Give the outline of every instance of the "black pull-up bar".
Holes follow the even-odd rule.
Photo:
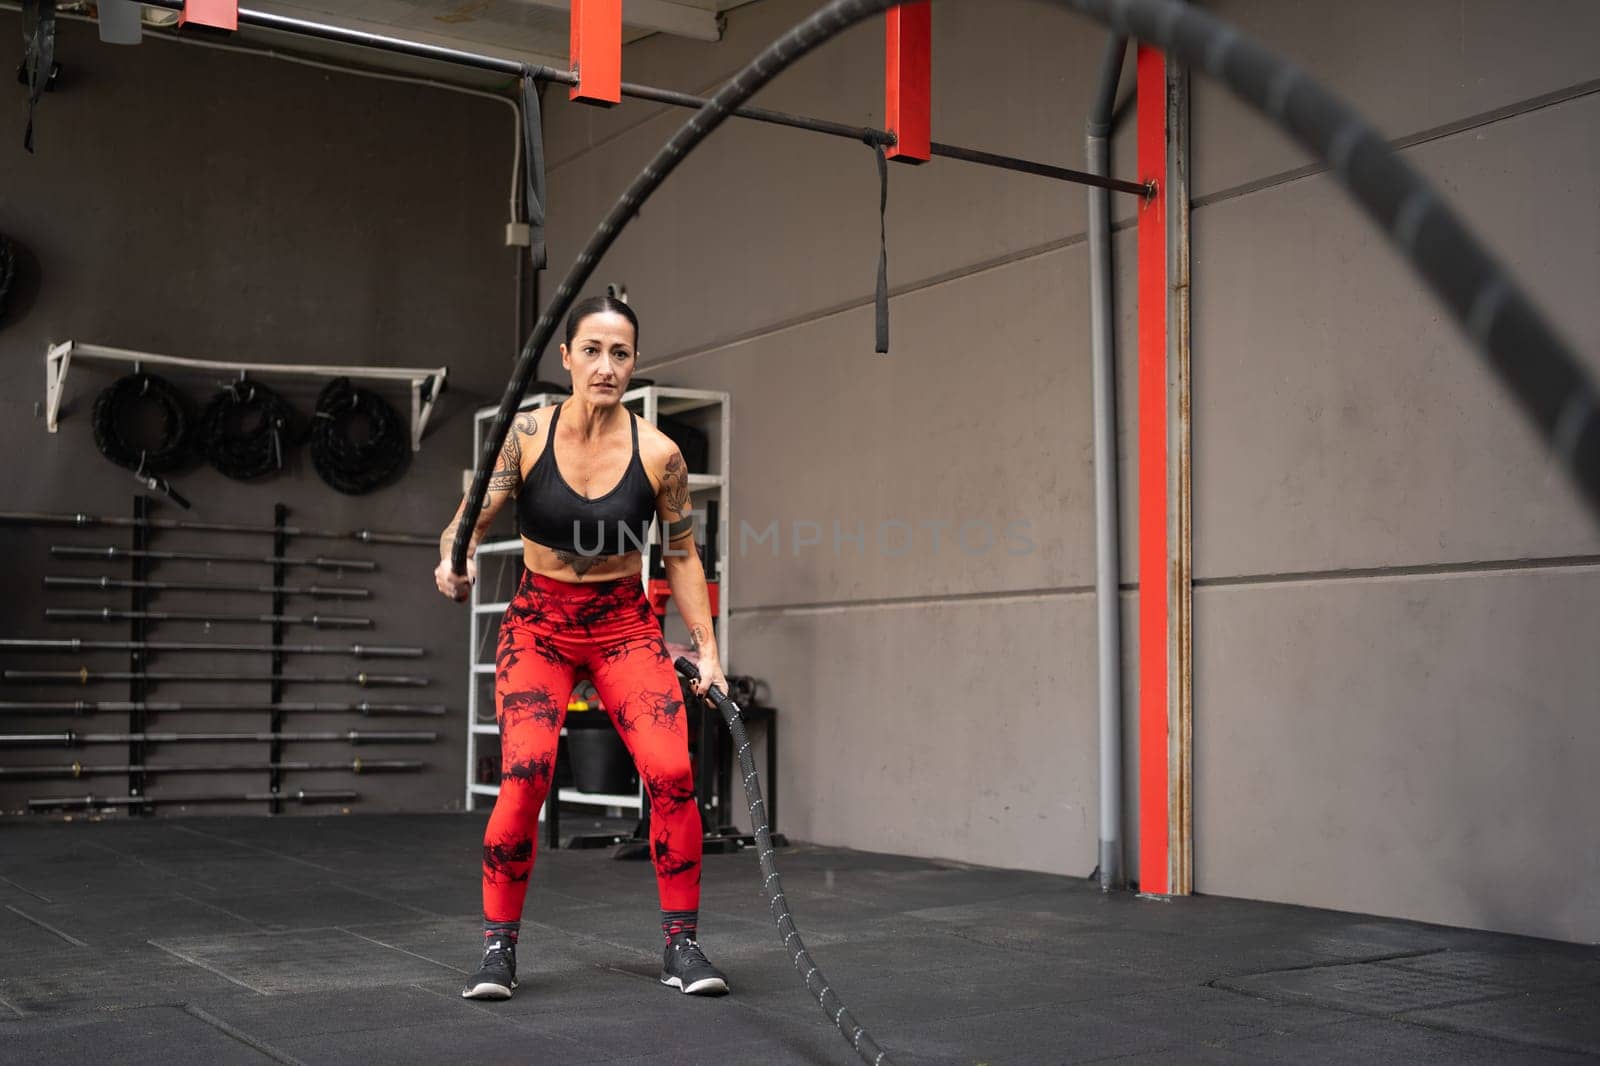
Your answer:
[[[575,86],[579,77],[570,71],[367,32],[259,10],[240,8],[237,15],[240,24],[473,68],[519,78],[527,75],[538,81]],[[1100,176],[1010,156],[937,143],[931,147],[934,155],[1146,197],[1152,194],[1153,187],[1131,181]],[[730,113],[741,118],[865,142],[870,145],[893,146],[898,138],[890,131],[840,123],[765,108],[739,106]],[[623,96],[697,110],[704,106],[707,99],[682,92],[624,81],[620,87]],[[181,12],[184,0],[147,0],[147,5]]]

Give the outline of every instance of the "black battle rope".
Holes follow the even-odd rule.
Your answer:
[[[1204,70],[1288,132],[1325,163],[1445,303],[1488,359],[1490,368],[1513,393],[1596,513],[1600,515],[1600,392],[1574,355],[1511,279],[1425,181],[1404,163],[1364,119],[1293,65],[1212,16],[1178,0],[1054,0],[1094,17],[1116,31],[1155,45],[1184,64]],[[705,103],[641,171],[594,232],[540,318],[519,359],[481,452],[454,539],[451,556],[453,572],[464,575],[469,535],[480,515],[495,461],[540,355],[598,262],[643,203],[684,158],[738,106],[798,59],[850,26],[895,5],[895,0],[834,0],[775,41]]]
[[[165,380],[153,374],[137,373],[118,379],[97,396],[92,413],[93,436],[98,450],[110,461],[129,470],[150,490],[161,492],[186,509],[190,504],[159,475],[180,465],[188,458],[191,423],[187,401]],[[144,439],[143,413],[152,410],[160,421],[159,435],[153,440]]]
[[[152,375],[129,375],[108,385],[94,400],[94,446],[113,463],[150,474],[164,474],[189,459],[189,403],[162,378]],[[139,432],[129,435],[130,424],[141,416],[141,409],[155,411],[163,426],[156,440],[144,440]]]
[[[374,392],[354,386],[347,377],[330,380],[318,396],[310,439],[310,449],[315,469],[325,482],[338,491],[350,495],[363,495],[384,485],[400,472],[410,452],[410,443],[406,424],[389,404]],[[364,437],[355,432],[357,420],[365,420],[367,431]]]
[[[0,233],[0,318],[4,317],[7,300],[16,278],[16,253],[12,242]]]
[[[28,89],[27,97],[28,109],[23,145],[28,154],[33,154],[33,128],[34,108],[44,91],[49,88],[56,69],[54,54],[56,31],[56,0],[23,0],[24,79]]]
[[[209,401],[200,416],[197,434],[199,448],[209,463],[221,473],[234,480],[250,480],[282,469],[293,417],[292,409],[278,393],[256,382],[241,381],[225,387]]]
[[[775,863],[768,816],[748,738],[739,706],[719,688],[712,685],[706,695],[726,720],[743,775],[744,788],[758,849],[758,857],[771,912],[777,923],[785,948],[808,990],[817,1000],[823,1011],[862,1058],[875,1066],[891,1061],[844,1005],[808,952],[790,912]],[[691,681],[700,679],[698,667],[680,656],[674,663],[678,673]]]

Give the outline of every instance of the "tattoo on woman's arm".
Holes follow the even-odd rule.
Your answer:
[[[692,536],[694,532],[694,519],[692,515],[687,515],[668,524],[668,538],[669,542],[675,543],[686,536]]]
[[[522,418],[518,422],[507,435],[505,442],[501,449],[497,466],[492,475],[489,484],[489,492],[510,492],[515,490],[520,483],[521,473],[520,469],[521,451],[519,435]]]
[[[690,628],[691,639],[697,650],[704,651],[710,642],[710,636],[707,627],[700,625],[695,625]]]
[[[690,496],[686,466],[681,453],[675,450],[669,459],[662,479],[661,492],[663,508],[671,514],[680,517],[687,515],[691,508]]]

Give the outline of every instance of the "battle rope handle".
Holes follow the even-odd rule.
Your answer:
[[[712,685],[706,696],[719,710],[728,726],[743,775],[744,787],[758,848],[764,887],[769,897],[769,907],[777,923],[785,948],[808,990],[817,1000],[823,1011],[865,1062],[878,1066],[892,1061],[848,1011],[807,951],[790,912],[776,867],[766,807],[762,797],[758,775],[739,706],[718,687]],[[696,666],[682,656],[674,662],[678,673],[687,679],[698,680],[700,675]]]
[[[1439,196],[1358,113],[1290,63],[1208,13],[1176,0],[1056,0],[1214,77],[1288,133],[1322,161],[1448,307],[1531,420],[1594,512],[1600,516],[1600,393],[1587,370],[1510,277]],[[450,551],[453,572],[465,575],[469,537],[481,514],[494,465],[524,392],[557,325],[619,233],[677,165],[739,106],[794,62],[854,24],[898,4],[896,0],[834,0],[773,42],[706,102],[641,171],[598,226],[548,304],[520,356],[482,449]]]

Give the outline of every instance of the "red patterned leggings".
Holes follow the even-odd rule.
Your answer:
[[[529,572],[505,613],[497,652],[496,697],[501,746],[501,790],[485,831],[483,858],[483,912],[487,922],[519,921],[533,865],[539,813],[552,782],[559,735],[577,671],[586,671],[634,760],[650,801],[652,855],[662,910],[687,911],[698,909],[702,854],[702,830],[687,744],[687,715],[667,648],[637,576],[593,584],[562,582]]]

